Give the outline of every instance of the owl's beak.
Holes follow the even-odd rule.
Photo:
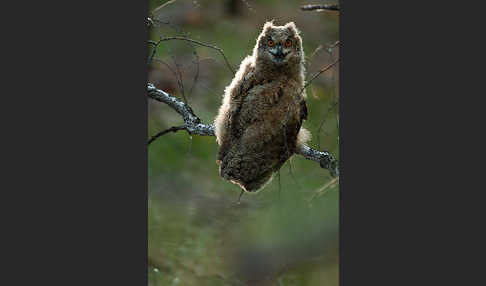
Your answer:
[[[282,48],[281,44],[278,44],[276,47],[276,52],[271,54],[274,56],[277,61],[281,61],[285,58],[286,54],[284,54]]]
[[[277,47],[277,53],[274,55],[278,58],[282,58],[286,56],[284,54],[283,52],[281,44],[278,44]]]

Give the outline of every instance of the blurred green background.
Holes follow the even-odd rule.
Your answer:
[[[225,181],[219,177],[216,163],[217,145],[214,137],[190,136],[184,131],[167,134],[149,145],[148,231],[149,285],[338,285],[339,243],[339,183],[316,163],[296,155],[282,167],[279,174],[260,193],[243,195],[240,204],[236,204],[240,190],[237,186]],[[256,39],[265,21],[274,19],[278,26],[293,20],[300,30],[307,59],[307,78],[339,56],[338,46],[330,51],[326,48],[339,39],[339,13],[332,11],[301,11],[299,5],[329,3],[324,1],[194,1],[176,0],[159,9],[166,1],[149,0],[149,15],[155,22],[149,29],[149,38],[156,41],[161,36],[185,36],[221,48],[235,70],[246,55],[251,54]],[[231,81],[233,77],[220,54],[215,50],[181,41],[162,42],[156,51],[154,60],[148,67],[148,81],[179,98],[185,97],[197,115],[206,123],[212,123],[220,105],[224,89]],[[307,88],[308,120],[303,124],[313,135],[310,147],[329,151],[339,159],[338,104],[339,70],[337,66],[320,76]],[[182,118],[163,103],[149,100],[149,137],[166,128],[183,124]],[[154,47],[149,45],[149,57]]]

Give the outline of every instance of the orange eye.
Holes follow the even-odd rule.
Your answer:
[[[288,47],[290,47],[292,45],[292,41],[288,40],[285,41],[285,46]]]
[[[269,47],[273,47],[275,44],[275,42],[271,40],[268,40],[267,44]]]

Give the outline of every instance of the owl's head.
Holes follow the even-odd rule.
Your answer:
[[[302,41],[298,30],[293,22],[288,23],[282,26],[277,26],[273,25],[273,22],[268,22],[264,24],[263,29],[257,40],[257,45],[255,46],[254,55],[256,55],[258,62],[274,65],[277,67],[285,66],[291,64],[300,64],[303,60]]]

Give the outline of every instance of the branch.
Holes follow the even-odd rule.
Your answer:
[[[339,101],[337,101],[333,103],[324,116],[319,126],[319,128],[317,132],[317,136],[318,146],[320,150],[320,132],[324,124],[327,117],[332,110],[337,106],[338,102]],[[326,134],[325,130],[324,133]]]
[[[316,78],[321,74],[326,71],[328,70],[340,61],[340,59],[339,58],[327,66],[324,67],[313,75],[309,81],[308,80],[303,89],[303,90]]]
[[[161,136],[171,132],[176,132],[183,129],[192,135],[211,136],[215,136],[214,126],[210,124],[202,124],[200,118],[195,115],[191,107],[179,99],[157,88],[152,84],[148,82],[147,91],[149,97],[160,102],[167,104],[183,117],[184,125],[176,127],[173,127],[158,133],[149,140],[148,145]],[[335,177],[339,176],[339,172],[336,159],[328,152],[315,150],[305,145],[300,145],[296,151],[296,153],[305,157],[305,158],[319,163],[321,167],[329,170],[331,176]]]
[[[329,52],[327,53],[332,53],[332,51],[336,46],[340,45],[340,41],[339,40],[337,41],[331,45],[329,45],[327,51]]]
[[[223,51],[221,48],[211,45],[200,42],[189,38],[181,37],[167,37],[165,38],[161,38],[160,41],[177,40],[181,40],[190,42],[203,46],[217,50],[222,56],[224,59],[228,68],[229,68],[233,75],[235,75],[235,71],[234,70],[230,64]]]
[[[339,176],[339,170],[337,161],[329,152],[325,151],[319,151],[311,148],[305,145],[299,145],[296,153],[305,157],[306,159],[314,161],[319,163],[321,167],[329,170],[331,176],[335,177]]]
[[[211,136],[215,136],[214,129],[214,125],[202,124],[200,118],[195,115],[190,106],[189,106],[179,99],[170,95],[162,90],[158,89],[152,84],[148,82],[148,95],[153,99],[167,104],[182,116],[184,121],[184,125],[180,126],[178,130],[170,130],[174,132],[180,130],[186,130],[189,134],[194,135]]]
[[[301,6],[301,10],[304,11],[311,11],[315,10],[319,11],[326,10],[339,11],[339,5],[335,4],[320,4],[322,5],[307,4],[309,5],[305,5]]]
[[[166,1],[168,2],[164,3],[153,10],[152,13],[153,14],[157,12],[166,6],[166,5],[171,4],[177,0],[169,0],[171,1]]]
[[[180,130],[185,130],[185,127],[183,126],[178,126],[176,127],[172,127],[166,130],[162,131],[151,137],[152,138],[148,141],[148,145],[149,145],[159,137],[164,135],[170,132],[176,132]]]

